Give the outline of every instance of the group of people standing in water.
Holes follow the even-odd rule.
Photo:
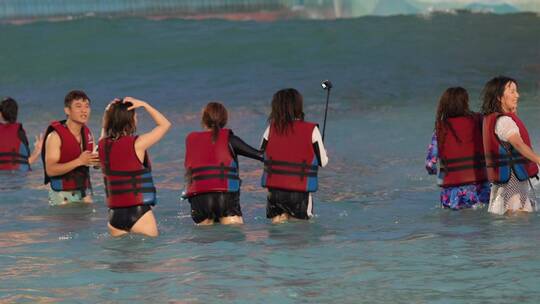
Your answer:
[[[526,127],[517,114],[519,94],[517,81],[509,77],[499,76],[490,80],[485,84],[482,94],[483,103],[481,113],[476,113],[470,110],[468,92],[460,87],[448,88],[440,98],[437,111],[434,131],[426,160],[426,168],[429,174],[438,174],[438,181],[441,188],[440,199],[442,207],[456,210],[477,207],[489,203],[488,212],[501,215],[518,212],[532,212],[536,210],[536,197],[530,178],[538,177],[540,160],[540,156],[533,151],[531,141]]]
[[[17,122],[18,105],[11,97],[0,102],[0,170],[25,171],[41,156],[45,176],[44,183],[50,185],[49,202],[52,206],[78,202],[92,203],[90,168],[102,168],[106,201],[109,208],[109,232],[115,237],[131,232],[154,236],[159,234],[152,207],[157,203],[148,149],[159,142],[172,126],[165,116],[148,103],[131,97],[113,100],[105,109],[99,143],[95,143],[91,132],[87,126],[91,112],[90,98],[82,91],[75,90],[68,93],[64,101],[65,120],[52,122],[46,129],[44,136],[37,136],[32,152],[22,125]],[[304,120],[303,96],[296,89],[283,89],[273,95],[268,127],[264,132],[260,149],[255,148],[247,144],[227,128],[228,114],[224,104],[210,101],[202,110],[201,123],[203,130],[188,134],[185,143],[185,189],[183,196],[190,203],[192,219],[199,225],[243,223],[240,201],[241,186],[238,155],[264,162],[261,185],[268,189],[266,214],[273,223],[281,223],[292,218],[308,220],[312,215],[313,202],[312,195],[318,188],[318,168],[326,166],[328,159],[318,125]],[[482,114],[470,111],[468,92],[460,87],[447,88],[439,100],[434,131],[426,160],[426,168],[430,174],[438,174],[441,189],[440,198],[443,207],[457,210],[489,203],[488,211],[497,214],[536,211],[536,199],[530,178],[537,177],[540,156],[534,152],[527,129],[517,114],[519,94],[517,80],[499,75],[487,82],[483,91]],[[137,135],[137,108],[146,110],[156,125],[150,132]]]
[[[4,99],[0,105],[0,170],[11,171],[30,171],[30,166],[41,156],[45,176],[44,183],[50,185],[48,202],[52,205],[62,205],[74,203],[92,203],[92,188],[90,180],[90,168],[100,168],[103,174],[106,202],[109,208],[108,228],[112,236],[120,236],[130,232],[153,236],[158,236],[158,228],[152,208],[156,205],[156,189],[152,176],[152,168],[147,150],[160,141],[172,126],[166,117],[147,102],[130,97],[115,99],[107,106],[103,115],[101,134],[97,145],[87,124],[91,113],[90,99],[83,91],[73,90],[66,95],[64,101],[65,120],[51,122],[43,136],[37,136],[32,153],[22,124],[17,122],[18,104],[11,98]],[[240,180],[238,156],[245,156],[263,162],[264,168],[261,183],[268,190],[266,214],[273,223],[280,223],[293,218],[306,220],[311,218],[313,205],[312,193],[318,190],[318,168],[326,166],[328,159],[318,125],[304,120],[303,97],[297,90],[291,88],[278,91],[273,95],[268,127],[264,133],[261,147],[257,149],[247,144],[227,128],[228,114],[224,104],[210,101],[203,109],[201,119],[202,131],[192,132],[186,136],[184,162],[186,187],[183,196],[190,202],[193,222],[202,225],[209,225],[218,222],[225,224],[243,224],[240,203]],[[138,121],[136,109],[145,109],[156,124],[152,130],[143,134],[136,134]]]

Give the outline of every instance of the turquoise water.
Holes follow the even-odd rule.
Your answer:
[[[537,303],[540,298],[536,275],[540,269],[539,214],[512,217],[489,216],[486,209],[452,212],[438,208],[438,189],[423,168],[426,146],[430,141],[437,98],[447,86],[462,85],[470,91],[472,107],[478,109],[480,88],[492,76],[503,73],[517,78],[521,85],[520,114],[529,128],[536,150],[540,151],[540,105],[540,18],[529,13],[505,16],[464,14],[378,18],[374,17],[335,21],[282,21],[274,23],[127,19],[85,19],[68,22],[46,22],[23,25],[0,25],[3,48],[0,54],[0,95],[14,96],[21,106],[20,118],[31,137],[44,129],[48,121],[62,117],[62,97],[72,88],[84,88],[92,99],[93,115],[90,125],[96,135],[103,107],[112,97],[130,95],[150,101],[170,118],[175,127],[151,152],[160,203],[155,210],[161,234],[156,240],[135,236],[112,240],[106,229],[107,216],[100,173],[93,171],[96,204],[92,206],[48,207],[39,163],[28,176],[0,174],[0,302],[94,302],[263,303]],[[321,172],[321,187],[315,198],[315,219],[273,226],[265,218],[265,192],[258,187],[262,167],[254,161],[241,159],[242,205],[246,224],[242,227],[194,227],[187,203],[178,200],[183,184],[182,160],[185,134],[199,128],[199,109],[209,100],[222,100],[230,110],[230,127],[246,141],[256,146],[264,129],[270,97],[276,90],[291,85],[304,93],[307,119],[322,123],[325,97],[319,82],[328,78],[334,82],[326,134],[330,165]],[[151,128],[147,115],[140,115],[141,131]]]

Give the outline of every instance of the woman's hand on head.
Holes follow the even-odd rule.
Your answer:
[[[130,103],[133,105],[129,107],[128,110],[133,110],[142,107],[146,106],[147,104],[146,102],[132,97],[126,97],[123,99],[123,103]]]
[[[105,109],[105,112],[107,112],[113,104],[117,103],[118,102],[122,100],[118,98],[114,98],[113,100],[109,102]]]

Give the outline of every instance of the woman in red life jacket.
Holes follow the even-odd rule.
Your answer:
[[[112,237],[121,236],[131,232],[155,237],[159,234],[152,208],[156,203],[156,190],[153,181],[150,162],[147,151],[152,146],[158,142],[169,130],[171,123],[159,112],[146,102],[130,97],[126,97],[122,100],[115,100],[109,105],[104,113],[102,135],[98,147],[99,157],[104,178],[104,182],[107,204],[109,208],[109,220],[108,227]],[[149,132],[141,135],[135,135],[137,124],[137,114],[134,110],[138,108],[144,108],[149,114],[156,124],[155,128]]]
[[[222,224],[244,224],[240,204],[240,184],[238,155],[262,161],[263,159],[262,152],[250,146],[233,134],[232,130],[225,128],[228,118],[227,110],[221,103],[209,102],[202,111],[201,125],[205,130],[197,132],[191,132],[186,138],[186,152],[184,165],[185,169],[186,187],[185,195],[190,203],[192,218],[197,225],[211,225],[218,221]]]
[[[530,191],[531,184],[528,178],[537,176],[540,156],[533,151],[531,141],[526,127],[517,115],[517,108],[519,96],[517,81],[508,77],[500,76],[492,79],[486,83],[483,92],[483,101],[482,110],[484,115],[483,126],[483,137],[487,171],[489,180],[492,184],[491,195],[488,211],[497,214],[513,213],[517,211],[532,212],[536,210],[536,199]]]
[[[313,214],[312,192],[317,191],[318,183],[318,167],[326,166],[328,159],[317,124],[304,121],[303,102],[303,97],[296,89],[291,88],[280,90],[273,95],[271,113],[268,120],[269,126],[264,133],[261,148],[264,152],[264,170],[261,182],[262,186],[268,188],[267,205],[267,218],[271,218],[273,223],[282,223],[291,217],[299,219],[310,219]]]
[[[28,140],[22,124],[17,122],[18,108],[17,102],[13,99],[9,97],[3,100],[0,104],[0,171],[20,171],[25,172],[31,170],[30,165],[36,161],[40,156],[43,140],[43,135],[36,136],[33,151],[30,153]]]
[[[481,206],[489,201],[490,187],[487,177],[482,138],[482,116],[469,110],[469,97],[467,91],[460,87],[453,87],[447,89],[440,98],[437,111],[434,131],[426,160],[426,168],[429,174],[437,174],[437,162],[439,166],[438,183],[441,187],[440,200],[442,207],[456,210]]]

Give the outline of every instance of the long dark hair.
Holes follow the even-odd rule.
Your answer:
[[[486,83],[482,92],[482,97],[483,101],[482,108],[482,114],[487,115],[493,113],[503,113],[501,102],[506,87],[509,83],[513,83],[518,86],[517,80],[504,76],[498,76],[493,78]]]
[[[4,99],[3,99],[0,104],[0,111],[2,114],[2,116],[6,122],[10,123],[14,123],[17,121],[18,111],[18,107],[17,103],[13,98],[9,97],[8,97]]]
[[[224,105],[218,102],[210,102],[202,109],[201,121],[201,125],[212,130],[212,142],[216,142],[219,132],[219,130],[224,127],[227,123],[228,119],[228,113]]]
[[[133,135],[136,131],[135,114],[135,110],[126,110],[133,104],[129,102],[123,103],[120,99],[110,105],[108,109],[105,114],[104,120],[104,124],[105,136],[109,137],[113,139],[117,139],[122,136],[126,136]]]
[[[275,129],[278,134],[286,134],[292,127],[293,120],[304,120],[303,103],[303,97],[295,88],[288,88],[277,91],[273,96],[271,105],[272,107],[271,113],[268,119],[268,122],[274,125]]]
[[[445,139],[447,128],[459,142],[461,142],[455,131],[448,121],[449,118],[467,116],[473,115],[469,108],[469,97],[467,91],[461,87],[452,87],[445,90],[441,97],[440,97],[436,115],[435,126],[438,148],[442,149]]]

